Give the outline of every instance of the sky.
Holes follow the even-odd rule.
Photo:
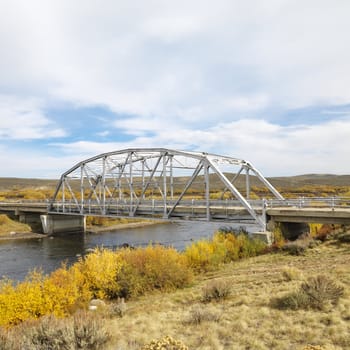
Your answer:
[[[311,173],[350,174],[349,154],[350,150],[350,2],[346,0],[214,0],[150,0],[146,1],[132,0],[0,0],[0,177],[57,178],[65,171],[82,160],[101,153],[130,148],[160,147],[214,153],[248,160],[266,176],[284,176]]]

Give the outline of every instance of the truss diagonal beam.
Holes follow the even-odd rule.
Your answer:
[[[263,226],[264,224],[263,220],[259,217],[258,216],[253,208],[249,203],[241,194],[236,188],[227,178],[216,165],[215,163],[209,160],[211,166],[220,178],[221,180],[233,194],[239,201],[243,206],[258,223]]]
[[[173,206],[172,206],[167,214],[168,219],[169,218],[181,200],[184,196],[187,191],[194,181],[202,169],[203,167],[203,165],[201,161],[196,168],[192,176],[189,180],[185,186],[185,187],[180,195],[175,202]]]

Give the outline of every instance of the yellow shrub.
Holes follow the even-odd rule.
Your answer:
[[[149,291],[156,290],[168,291],[183,287],[189,283],[192,279],[192,270],[188,267],[186,258],[174,249],[157,245],[144,248],[140,248],[133,250],[127,249],[120,252],[124,264],[117,278],[118,282],[121,287],[121,296],[126,297],[143,294]]]
[[[52,314],[58,317],[66,316],[69,312],[81,298],[80,289],[71,271],[62,266],[61,268],[55,271],[49,276],[45,276],[40,272],[34,271],[29,274],[26,280],[16,285],[10,280],[3,281],[0,287],[0,325],[5,326],[14,325],[28,319],[34,319],[48,314]]]
[[[310,223],[309,225],[310,229],[310,233],[312,237],[313,237],[317,236],[319,232],[323,225],[324,224]]]
[[[187,247],[184,253],[188,260],[189,265],[195,270],[200,271],[206,271],[214,268],[225,261],[226,257],[227,250],[225,246],[222,242],[218,242],[205,240],[201,240],[190,245],[192,246]]]
[[[240,234],[236,237],[234,233],[219,232],[218,231],[214,236],[212,240],[204,240],[193,243],[191,246],[187,247],[184,253],[188,260],[190,266],[197,271],[206,271],[217,267],[219,264],[236,260],[242,258],[254,256],[260,253],[265,249],[266,245],[263,241],[252,239],[244,234]]]
[[[276,248],[280,248],[285,244],[285,240],[283,234],[282,235],[281,225],[277,223],[276,223],[273,230],[273,243]]]
[[[219,231],[214,235],[213,240],[215,242],[221,243],[225,245],[226,251],[225,262],[234,261],[240,258],[239,254],[240,248],[240,247],[237,241],[237,239],[235,235],[231,233],[224,233]]]
[[[119,290],[120,288],[117,282],[117,275],[122,270],[123,262],[119,254],[110,250],[101,248],[97,248],[91,253],[87,255],[84,259],[80,259],[77,263],[73,265],[71,269],[74,274],[81,279],[82,286],[82,290],[90,291],[95,298],[114,298],[118,296]]]

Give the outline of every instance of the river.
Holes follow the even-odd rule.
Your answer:
[[[184,221],[186,222],[167,223],[135,228],[130,228],[100,233],[78,234],[55,237],[51,237],[19,240],[0,241],[0,277],[7,277],[14,280],[23,280],[30,270],[37,269],[41,269],[45,273],[49,273],[57,268],[65,261],[69,264],[74,263],[79,258],[95,247],[115,248],[125,243],[134,246],[146,246],[151,242],[171,246],[181,251],[189,244],[202,238],[210,238],[216,230],[226,224],[219,223],[204,223]]]

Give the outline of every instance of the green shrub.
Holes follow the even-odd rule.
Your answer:
[[[325,303],[329,302],[333,305],[336,305],[338,303],[339,299],[344,293],[344,288],[338,285],[331,279],[323,275],[318,276],[309,278],[308,280],[301,285],[301,290],[308,298],[310,302],[310,307],[316,309],[322,309]]]
[[[211,310],[198,305],[194,305],[189,311],[188,317],[187,318],[184,323],[187,324],[191,324],[198,325],[204,322],[219,322],[220,318],[220,315],[216,312],[211,311]]]
[[[231,283],[226,280],[221,279],[217,280],[213,280],[209,282],[203,287],[202,294],[202,301],[205,302],[210,302],[214,300],[219,300],[227,298],[231,293],[232,288],[231,287]]]
[[[52,316],[46,316],[41,319],[38,323],[32,326],[23,327],[24,331],[23,348],[30,350],[32,349],[39,350],[74,350],[75,348],[73,342],[73,331],[69,321],[59,320]]]
[[[75,349],[85,349],[98,350],[109,341],[110,335],[106,329],[104,322],[102,319],[94,315],[91,315],[85,312],[80,312],[74,316],[73,320],[73,324],[74,338]]]
[[[321,310],[330,305],[336,305],[344,292],[344,288],[336,283],[331,279],[324,275],[320,275],[315,277],[311,277],[301,285],[300,289],[294,292],[288,294],[283,297],[274,300],[273,303],[276,307],[284,309],[312,309]]]
[[[88,349],[92,350],[103,349],[103,346],[110,340],[110,335],[106,330],[105,321],[101,318],[95,315],[84,312],[80,312],[73,317],[65,319],[58,319],[51,315],[42,318],[33,323],[24,323],[17,330],[18,335],[12,334],[9,340],[13,342],[13,338],[16,338],[17,345],[19,349],[34,350],[67,350]]]

